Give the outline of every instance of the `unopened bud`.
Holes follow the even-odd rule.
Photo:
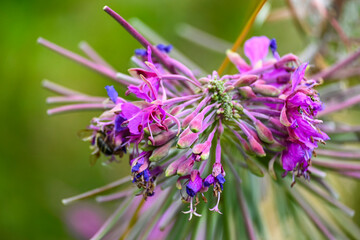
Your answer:
[[[179,139],[177,143],[177,147],[180,148],[187,148],[191,146],[198,138],[199,133],[195,133],[191,132],[189,128],[188,128],[183,131],[183,132],[179,137]]]
[[[239,80],[238,80],[234,83],[234,87],[239,87],[248,86],[255,82],[257,79],[258,81],[258,76],[256,75],[245,75],[241,77],[240,76]]]
[[[277,88],[276,87],[271,85],[261,84],[256,83],[252,85],[252,88],[255,93],[258,93],[265,96],[270,96],[275,97],[281,94],[281,90]]]
[[[144,132],[148,135],[154,135],[153,136],[160,134],[163,131],[165,130],[166,131],[174,125],[176,124],[174,123],[173,123],[172,119],[168,118],[166,119],[165,119],[162,126],[161,127],[156,123],[150,125],[150,129],[149,131],[149,127],[144,128]],[[151,134],[150,134],[150,130],[151,130]]]
[[[181,112],[181,111],[185,108],[181,106],[177,106],[173,108],[170,112],[170,114],[174,116]]]
[[[274,141],[274,140],[273,136],[271,132],[261,121],[257,120],[254,122],[256,130],[260,139],[265,142],[268,143],[273,143]]]
[[[211,142],[209,141],[205,141],[207,142],[196,144],[193,148],[193,153],[199,155],[200,155],[201,160],[205,160],[209,157],[211,145]]]
[[[140,148],[141,150],[146,151],[153,151],[155,148],[156,147],[149,145],[146,141],[145,144],[143,144]]]
[[[191,131],[195,133],[199,132],[202,128],[202,124],[204,119],[204,115],[203,113],[200,113],[190,122],[189,126]]]
[[[249,140],[250,146],[253,152],[258,156],[262,157],[266,156],[266,154],[263,148],[259,142],[253,137],[250,137]]]
[[[233,104],[234,108],[239,111],[242,112],[243,112],[243,108],[244,109],[242,105],[240,103],[236,102],[234,103]]]
[[[229,59],[234,65],[240,69],[246,70],[250,70],[251,68],[246,62],[245,60],[241,58],[241,56],[237,53],[227,49],[226,54]]]
[[[221,163],[214,163],[213,166],[212,174],[215,178],[216,177],[220,174],[222,174],[224,178],[225,176],[225,172]]]
[[[194,164],[194,160],[191,156],[190,158],[183,162],[178,166],[177,173],[178,175],[182,176],[186,175],[191,172],[192,169]]]
[[[241,142],[241,147],[243,148],[246,153],[251,154],[253,153],[251,148],[249,144],[245,139],[241,138],[239,138],[240,144]]]
[[[298,57],[293,54],[288,54],[280,58],[278,62],[276,63],[275,64],[275,68],[279,68],[290,62],[294,62],[299,63],[300,61]]]
[[[171,148],[174,142],[175,141],[169,141],[168,143],[164,144],[164,145],[157,148],[153,151],[151,157],[148,159],[152,162],[155,162],[160,160],[164,158],[168,155]]]
[[[236,113],[232,115],[234,116],[233,117],[237,119],[240,119],[242,117],[238,114]]]
[[[210,79],[203,77],[204,78],[200,78],[199,81],[201,84],[205,84],[209,83]]]
[[[229,86],[227,87],[226,87],[224,91],[225,93],[228,92],[229,92],[235,89],[235,87],[233,86]]]
[[[181,158],[176,160],[170,164],[167,168],[165,172],[165,176],[168,177],[173,175],[176,174],[178,167],[184,160],[185,162],[185,157],[181,157]]]
[[[248,99],[256,97],[255,93],[254,92],[251,87],[247,86],[243,86],[245,87],[240,87],[238,90],[241,95],[245,98],[250,98]]]
[[[161,146],[163,145],[175,137],[177,133],[177,131],[173,131],[169,130],[169,131],[162,132],[161,134],[157,135],[153,138],[149,137],[149,139],[148,144],[154,146]]]
[[[186,128],[190,122],[194,119],[197,113],[195,110],[194,112],[193,112],[189,115],[186,117],[185,118],[182,123],[182,128]]]
[[[224,113],[224,109],[223,108],[219,108],[216,112],[218,115]]]

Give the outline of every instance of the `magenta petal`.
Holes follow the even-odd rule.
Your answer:
[[[291,78],[292,78],[292,92],[294,92],[294,91],[297,86],[301,81],[303,78],[305,74],[306,69],[308,65],[308,63],[304,63],[298,67],[293,74]]]
[[[280,117],[280,121],[284,126],[288,126],[287,127],[291,125],[291,123],[288,118],[287,116],[286,105],[284,105],[281,111]]]
[[[211,174],[207,176],[204,181],[204,185],[205,187],[209,187],[210,185],[214,184],[215,181],[215,177]]]
[[[190,180],[186,187],[188,189],[186,189],[189,196],[193,197],[201,190],[202,186],[202,180],[200,176],[196,176],[195,180],[193,181]]]
[[[270,44],[270,40],[265,36],[261,36],[257,37],[253,37],[246,41],[245,44],[244,49],[245,55],[250,59],[251,63],[253,67],[258,61],[262,60],[267,56]]]
[[[121,106],[121,115],[125,117],[126,119],[130,119],[135,116],[135,114],[139,113],[142,110],[133,104],[131,103],[123,103]]]
[[[141,98],[139,99],[143,99],[149,102],[153,101],[152,100],[148,95],[149,90],[148,89],[144,89],[147,91],[142,90],[141,91],[139,87],[133,85],[129,85],[128,88],[129,92],[130,92],[136,95],[136,97]]]
[[[144,128],[142,124],[143,116],[143,114],[140,114],[138,115],[130,121],[129,122],[127,127],[128,127],[130,132],[133,134],[139,134],[142,130]]]
[[[282,152],[281,160],[282,160],[283,169],[287,171],[291,171],[295,168],[297,163],[303,161],[301,160],[306,160],[304,159],[305,153],[301,145],[299,144],[293,143],[289,143],[288,146],[288,148]]]
[[[110,86],[106,86],[105,88],[110,99],[116,104],[117,102],[118,94],[117,92],[112,85]]]
[[[122,105],[122,110],[121,115],[127,119],[129,121],[127,126],[132,134],[137,134],[141,133],[144,127],[145,126],[143,125],[148,123],[143,120],[146,119],[146,114],[148,120],[148,114],[144,113],[141,109],[130,103],[125,103],[123,104]]]

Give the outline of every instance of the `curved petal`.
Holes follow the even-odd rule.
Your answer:
[[[294,92],[294,91],[297,86],[301,81],[303,78],[305,74],[306,69],[308,65],[308,63],[303,63],[296,69],[291,78],[292,80],[292,92]]]
[[[270,40],[265,36],[261,36],[257,37],[253,37],[246,41],[244,47],[244,52],[251,62],[251,64],[253,67],[260,61],[261,61],[267,56],[270,44]]]
[[[289,143],[288,146],[288,148],[282,152],[281,161],[282,161],[283,169],[287,171],[292,171],[300,161],[304,160],[305,153],[301,145],[299,144],[293,143]]]

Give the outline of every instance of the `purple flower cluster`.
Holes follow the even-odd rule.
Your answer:
[[[286,126],[289,137],[286,143],[287,148],[282,153],[281,158],[284,170],[289,171],[297,170],[298,175],[303,175],[307,178],[309,178],[307,172],[314,149],[318,147],[318,142],[323,143],[330,138],[316,126],[323,122],[314,118],[318,112],[322,109],[322,104],[318,96],[318,93],[313,90],[310,84],[303,86],[300,84],[304,78],[304,76],[307,64],[302,64],[293,74],[291,79],[292,83],[292,86],[286,94],[285,103],[282,109],[280,119],[281,123]]]
[[[359,103],[358,86],[340,91],[331,84],[322,87],[322,103],[315,87],[330,78],[341,76],[343,69],[360,57],[360,49],[324,70],[318,72],[306,63],[301,64],[297,56],[289,54],[280,57],[276,40],[261,36],[248,39],[244,45],[245,60],[239,53],[228,50],[227,55],[238,71],[224,76],[215,71],[210,74],[200,74],[196,67],[188,67],[171,57],[172,45],[153,45],[111,8],[105,6],[104,10],[124,27],[144,48],[136,50],[131,60],[137,67],[129,69],[129,74],[120,73],[104,60],[87,44],[80,45],[87,58],[68,51],[40,37],[39,43],[121,84],[123,87],[105,86],[108,97],[98,97],[72,90],[46,80],[43,86],[60,95],[49,97],[46,102],[67,104],[47,110],[49,115],[80,110],[102,110],[100,116],[93,118],[87,130],[81,131],[81,137],[90,143],[92,164],[101,156],[109,164],[128,157],[130,166],[129,175],[97,189],[63,200],[64,205],[127,184],[125,188],[117,192],[96,197],[97,202],[121,200],[121,205],[92,238],[99,239],[105,236],[109,238],[134,238],[147,239],[150,235],[157,239],[163,239],[171,232],[182,232],[179,237],[204,237],[210,233],[219,238],[227,230],[234,231],[218,224],[218,215],[204,214],[209,219],[187,227],[175,217],[181,212],[182,202],[189,202],[189,210],[182,213],[200,217],[204,207],[199,205],[201,198],[205,204],[212,194],[216,203],[210,210],[221,214],[220,208],[226,212],[233,211],[230,218],[242,216],[250,239],[256,239],[255,227],[251,222],[251,217],[257,215],[257,204],[247,204],[246,194],[257,195],[274,180],[280,188],[270,191],[282,191],[288,194],[272,194],[277,198],[284,200],[282,195],[291,196],[286,202],[300,206],[322,233],[329,239],[343,238],[344,234],[334,234],[337,230],[328,228],[332,223],[324,221],[304,198],[297,188],[290,188],[300,176],[307,180],[313,175],[312,182],[300,181],[300,185],[352,217],[355,212],[340,203],[335,192],[325,178],[328,171],[347,177],[360,179],[360,164],[346,159],[360,159],[360,153],[342,144],[322,146],[329,138],[326,132],[336,139],[336,134],[358,132],[360,127],[332,121],[330,114]],[[265,178],[261,181],[248,181],[254,179],[247,171],[262,178],[266,173],[273,178]],[[206,223],[216,223],[216,230],[206,231]],[[350,76],[357,74],[356,67],[347,67],[351,70],[345,75]],[[220,205],[222,195],[231,206]],[[112,225],[117,221],[123,225],[115,230]],[[291,183],[285,178],[288,172],[292,174]],[[324,117],[325,124],[316,117]],[[353,236],[359,236],[355,228]],[[232,199],[235,191],[237,200]]]
[[[108,157],[110,161],[115,161],[127,154],[130,160],[132,182],[139,188],[144,199],[155,194],[157,184],[163,185],[167,179],[177,175],[177,186],[180,190],[184,200],[190,203],[190,220],[193,215],[200,216],[196,211],[196,205],[199,201],[199,194],[205,200],[205,194],[211,187],[218,203],[211,210],[221,213],[219,209],[220,198],[225,182],[225,173],[222,161],[224,154],[230,155],[228,147],[222,149],[221,144],[240,146],[239,150],[245,159],[255,158],[264,163],[268,157],[278,159],[285,173],[292,171],[295,183],[295,176],[309,178],[312,156],[319,143],[323,143],[330,138],[320,130],[319,126],[322,122],[316,119],[317,113],[322,110],[322,104],[316,91],[313,87],[319,84],[318,80],[305,78],[306,64],[300,64],[297,56],[290,54],[281,57],[278,53],[276,41],[263,36],[251,38],[245,42],[244,52],[249,61],[244,60],[238,53],[228,51],[227,56],[238,69],[238,73],[220,76],[216,71],[208,75],[199,77],[184,65],[169,56],[171,46],[159,45],[155,47],[151,45],[119,16],[110,9],[106,9],[115,19],[127,27],[129,32],[144,45],[145,49],[136,50],[133,59],[138,66],[129,70],[130,76],[114,72],[100,61],[95,66],[85,60],[81,62],[122,83],[127,87],[126,95],[137,97],[138,101],[129,101],[121,98],[113,86],[105,87],[109,98],[105,99],[83,95],[69,95],[88,103],[83,105],[77,104],[50,110],[50,114],[72,110],[98,108],[107,109],[100,116],[93,119],[88,127],[92,132],[91,136],[85,139],[90,141],[95,156],[102,154]],[[44,40],[40,40],[41,43],[61,53],[62,49]]]
[[[112,108],[93,120],[89,128],[94,130],[91,141],[96,153],[101,152],[107,155],[96,142],[101,132],[114,148],[111,158],[115,159],[117,155],[122,156],[124,152],[129,151],[131,169],[133,182],[141,189],[144,197],[153,196],[157,178],[178,175],[178,187],[185,185],[187,201],[191,202],[190,215],[198,215],[192,201],[199,203],[198,194],[204,194],[210,186],[218,200],[216,206],[210,210],[220,212],[218,207],[225,182],[225,173],[221,161],[222,156],[221,141],[224,129],[223,124],[234,133],[233,141],[240,143],[246,154],[262,157],[280,152],[282,165],[285,172],[293,172],[294,176],[303,176],[309,179],[308,168],[311,164],[312,153],[319,143],[328,140],[328,136],[317,127],[322,122],[314,118],[319,110],[323,107],[313,86],[318,83],[313,80],[307,80],[304,76],[307,64],[298,65],[298,58],[293,55],[279,56],[276,50],[276,42],[264,36],[251,38],[246,42],[244,52],[250,61],[250,65],[236,53],[228,51],[228,56],[239,70],[237,74],[220,76],[215,72],[211,75],[198,79],[184,66],[178,64],[176,72],[171,72],[154,57],[149,46],[145,54],[138,56],[139,64],[142,68],[129,69],[132,78],[139,84],[129,84],[126,94],[134,94],[140,101],[127,101],[121,98],[112,85],[106,87],[109,99],[115,104]],[[216,142],[214,161],[211,174],[204,176],[206,164],[211,163],[210,154],[213,142]],[[166,51],[162,51],[163,57],[172,62]],[[270,48],[274,58],[267,58]],[[120,155],[118,149],[122,149]]]

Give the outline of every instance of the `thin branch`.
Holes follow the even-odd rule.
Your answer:
[[[250,29],[254,22],[256,18],[256,17],[262,8],[266,1],[267,0],[261,0],[255,10],[250,17],[250,18],[241,32],[233,46],[231,50],[233,51],[237,51],[237,50],[243,42]],[[221,75],[224,71],[226,67],[229,63],[229,61],[228,57],[226,57],[218,70],[218,74]]]
[[[100,193],[116,187],[121,185],[131,180],[129,176],[128,176],[108,184],[104,186],[81,194],[73,197],[67,198],[62,200],[62,203],[65,205],[69,204],[75,201],[90,197],[96,195]]]

